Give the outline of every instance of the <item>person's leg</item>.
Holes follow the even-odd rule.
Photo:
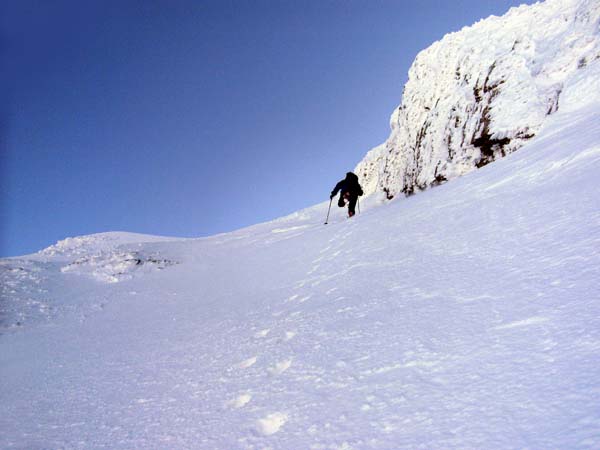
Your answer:
[[[354,214],[355,216],[355,209],[358,197],[354,195],[349,198],[349,205],[348,209],[349,217],[352,217]]]
[[[340,196],[338,203],[338,204],[339,207],[343,207],[347,204],[345,203],[350,200],[350,193],[348,192],[342,192],[341,191]]]

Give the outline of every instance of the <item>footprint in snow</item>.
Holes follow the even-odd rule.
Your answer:
[[[252,357],[238,364],[237,367],[241,369],[245,369],[250,367],[256,363],[257,359],[257,357]]]
[[[269,334],[270,330],[271,329],[263,329],[263,330],[256,332],[254,335],[255,338],[263,338],[267,336]]]
[[[292,331],[287,331],[285,334],[285,336],[284,340],[287,341],[288,341],[294,338],[296,334],[296,332]]]
[[[265,436],[270,435],[277,433],[280,429],[288,420],[288,415],[284,413],[278,412],[270,414],[263,418],[256,421],[256,428],[257,432]]]
[[[252,396],[249,394],[243,394],[227,402],[227,406],[233,408],[238,409],[243,407],[251,400]]]
[[[310,271],[307,272],[307,275],[310,275],[317,271],[320,267],[320,264],[317,264],[313,266]]]
[[[303,303],[308,300],[312,297],[312,295],[308,295],[303,297],[298,300],[298,303]]]
[[[276,365],[267,369],[270,374],[274,376],[276,376],[281,374],[287,370],[291,365],[293,360],[289,359],[277,363]]]

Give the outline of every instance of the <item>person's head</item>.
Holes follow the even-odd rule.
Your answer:
[[[358,181],[358,177],[353,173],[351,172],[347,172],[345,180],[351,182]]]

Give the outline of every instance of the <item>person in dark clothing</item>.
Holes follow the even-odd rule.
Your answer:
[[[338,203],[338,207],[344,207],[347,200],[348,202],[348,216],[351,217],[355,214],[355,207],[359,196],[363,196],[363,191],[359,183],[357,175],[351,172],[348,172],[345,179],[337,183],[331,194],[330,199],[332,199],[340,190],[340,195]]]

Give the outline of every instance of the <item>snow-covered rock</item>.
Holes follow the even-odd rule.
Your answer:
[[[107,232],[85,236],[71,237],[64,239],[32,256],[35,261],[52,261],[61,263],[60,271],[65,273],[89,276],[101,282],[113,283],[132,278],[137,273],[146,273],[153,270],[161,270],[178,262],[161,257],[159,254],[150,254],[138,251],[146,244],[161,242],[177,241],[181,239],[124,232]]]
[[[160,270],[175,264],[177,262],[151,255],[144,255],[138,252],[131,252],[115,251],[106,253],[103,252],[81,257],[61,268],[61,272],[66,273],[71,273],[90,276],[102,282],[115,283],[127,279],[131,279],[137,273],[150,271],[155,269]]]
[[[600,3],[596,0],[548,0],[542,3],[514,8],[502,17],[490,17],[460,31],[449,34],[419,54],[410,69],[401,104],[393,113],[390,120],[391,134],[385,143],[371,150],[355,169],[367,194],[384,191],[389,199],[403,192],[407,195],[456,177],[487,164],[518,149],[539,132],[549,116],[566,105],[567,98],[576,94],[575,106],[581,107],[588,103],[600,101],[598,85],[598,67],[600,63]],[[571,92],[575,79],[579,87]],[[588,83],[587,89],[581,89],[581,83]]]
[[[94,254],[111,252],[121,246],[153,242],[172,241],[178,239],[174,238],[157,236],[126,232],[105,232],[85,236],[71,237],[66,238],[47,248],[42,250],[36,254],[37,259],[46,259],[49,257],[56,259],[64,259],[68,260],[79,257]]]

